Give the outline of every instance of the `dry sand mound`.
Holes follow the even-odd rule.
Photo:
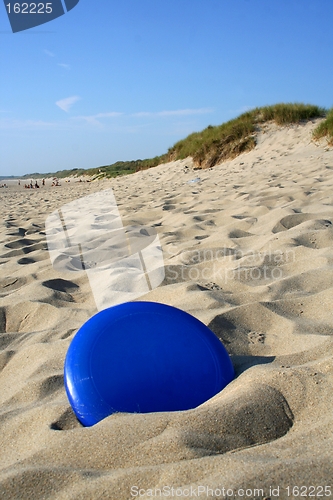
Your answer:
[[[270,125],[259,136],[258,146],[251,152],[209,170],[193,171],[191,159],[175,162],[126,177],[86,184],[73,183],[33,190],[11,188],[0,192],[2,219],[0,230],[0,444],[0,497],[6,499],[118,499],[166,497],[208,498],[242,498],[242,487],[249,498],[297,498],[300,493],[317,498],[330,496],[327,487],[332,486],[333,410],[333,316],[331,307],[333,298],[333,175],[333,151],[310,142],[314,123],[281,128]],[[63,364],[68,346],[76,330],[97,311],[85,272],[59,274],[51,265],[46,244],[45,219],[53,210],[70,201],[111,186],[114,191],[124,224],[154,226],[159,234],[165,260],[165,279],[162,285],[141,299],[158,301],[178,307],[194,315],[210,327],[228,349],[236,370],[236,379],[223,391],[195,410],[155,414],[113,415],[91,428],[83,428],[76,419],[68,403],[63,384]]]

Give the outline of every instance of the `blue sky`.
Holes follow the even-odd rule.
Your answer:
[[[142,159],[165,153],[169,147],[192,132],[227,121],[249,108],[279,102],[306,102],[328,107],[333,105],[333,28],[333,0],[123,0],[119,2],[108,0],[80,0],[79,4],[67,14],[39,27],[12,34],[4,5],[0,4],[0,175],[18,175],[35,172],[50,172],[62,169],[99,167],[120,160]]]

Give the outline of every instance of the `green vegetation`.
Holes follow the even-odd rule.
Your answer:
[[[303,121],[308,121],[315,118],[324,117],[326,114],[326,109],[313,105],[298,103],[282,103],[274,105],[258,108],[252,111],[258,116],[258,121],[263,122],[273,120],[276,124],[281,125],[296,123]]]
[[[153,167],[166,162],[192,157],[197,168],[207,168],[237,156],[252,149],[256,146],[256,137],[261,125],[267,122],[274,122],[278,125],[285,125],[302,122],[318,118],[325,118],[316,129],[313,138],[318,139],[324,136],[328,137],[329,144],[333,146],[333,107],[330,111],[314,105],[298,103],[281,103],[275,105],[256,108],[242,114],[239,117],[217,126],[209,126],[202,131],[193,133],[170,148],[166,154],[149,159],[126,161],[119,161],[113,164],[85,170],[81,169],[65,170],[47,174],[30,174],[23,177],[37,178],[54,176],[60,178],[71,176],[77,176],[88,175],[94,178],[113,177],[128,174]]]
[[[193,157],[194,163],[199,167],[210,167],[229,158],[233,158],[245,151],[249,151],[255,147],[255,133],[256,129],[250,113],[246,113],[237,118],[219,126],[209,126],[201,132],[191,134],[191,135],[175,144],[168,152],[169,158],[173,160],[183,159],[189,156]]]
[[[39,179],[53,177],[59,178],[63,178],[71,176],[74,176],[87,175],[87,170],[83,169],[79,169],[75,168],[76,169],[67,170],[63,170],[52,173],[34,173],[26,174],[20,177],[20,178],[25,179]]]
[[[101,167],[98,169],[91,169],[90,172],[95,171],[92,175],[96,174],[95,170],[99,170],[98,171],[97,175],[103,177],[115,177],[120,175],[124,175],[151,168],[167,160],[166,155],[162,155],[151,159],[127,161],[119,161],[113,164],[106,166]],[[86,171],[87,174],[90,171]]]
[[[322,121],[314,131],[313,137],[317,140],[321,138],[326,136],[328,141],[329,145],[333,146],[333,108],[331,108],[328,112],[324,121]]]
[[[168,152],[169,158],[174,160],[186,158],[188,156],[192,156],[195,163],[199,168],[204,168],[211,167],[228,159],[232,159],[244,152],[249,151],[255,147],[256,143],[256,135],[260,124],[270,121],[274,121],[278,125],[290,124],[325,116],[325,110],[317,106],[294,103],[292,104],[280,104],[258,108],[249,111],[230,121],[218,126],[209,126],[201,132],[195,133],[176,143]]]
[[[163,155],[151,159],[127,161],[119,161],[113,164],[89,169],[77,169],[65,170],[49,173],[32,173],[19,177],[23,179],[37,179],[54,177],[58,178],[73,177],[90,176],[94,179],[102,178],[105,177],[110,178],[129,174],[156,166],[161,163],[167,161],[167,155]],[[8,176],[4,178],[8,178]]]

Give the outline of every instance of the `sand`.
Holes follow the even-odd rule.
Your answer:
[[[333,150],[310,141],[315,122],[281,128],[269,124],[260,133],[257,147],[251,152],[208,170],[195,170],[190,158],[117,179],[86,183],[64,183],[60,186],[29,190],[17,186],[1,190],[0,266],[0,499],[108,499],[127,500],[131,498],[264,498],[333,497],[333,443],[333,313]],[[63,363],[69,344],[79,327],[98,310],[85,272],[63,274],[52,267],[46,242],[45,221],[49,214],[67,202],[111,187],[124,225],[151,225],[158,233],[164,257],[165,273],[164,283],[140,299],[173,305],[190,313],[210,327],[226,346],[235,367],[236,377],[223,391],[196,409],[182,412],[112,415],[91,428],[84,428],[76,419],[67,399],[63,383]]]

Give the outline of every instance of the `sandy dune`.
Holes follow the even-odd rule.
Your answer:
[[[260,133],[257,146],[253,151],[209,170],[194,170],[191,158],[109,181],[64,184],[59,187],[26,190],[17,187],[1,190],[0,266],[0,497],[6,499],[114,499],[179,497],[194,498],[297,498],[302,492],[311,497],[333,497],[333,394],[333,312],[333,150],[311,142],[311,133],[316,123],[280,128],[270,124]],[[165,278],[162,285],[140,299],[173,305],[190,313],[208,325],[222,341],[231,355],[237,376],[227,388],[197,409],[183,412],[110,416],[91,428],[83,428],[72,412],[63,386],[63,363],[70,342],[78,328],[97,311],[86,273],[61,273],[52,268],[45,235],[45,220],[50,213],[70,201],[112,187],[123,224],[153,226],[158,233],[164,254]]]

